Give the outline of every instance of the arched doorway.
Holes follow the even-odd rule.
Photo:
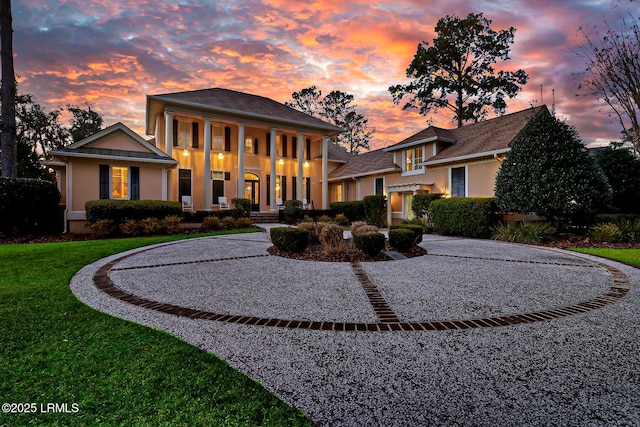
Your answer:
[[[251,200],[251,211],[260,211],[260,192],[259,177],[252,173],[245,173],[244,178],[245,183],[244,194],[244,198]]]

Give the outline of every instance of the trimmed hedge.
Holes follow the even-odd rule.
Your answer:
[[[305,249],[309,242],[309,231],[299,228],[285,227],[270,228],[270,235],[272,243],[279,249],[289,252],[301,252]]]
[[[13,234],[22,235],[59,232],[62,225],[62,220],[59,214],[59,208],[60,194],[55,184],[50,181],[22,178],[11,179],[2,177],[0,181],[0,231],[4,234],[9,235]]]
[[[355,247],[364,253],[370,256],[375,256],[379,254],[385,247],[385,242],[386,240],[383,234],[378,232],[374,232],[370,233],[358,233],[353,235],[353,242]]]
[[[429,194],[417,194],[413,196],[412,206],[411,207],[414,214],[417,218],[427,218],[429,210],[429,206],[432,201],[437,200],[441,198],[441,194],[427,193]]]
[[[113,221],[114,225],[118,225],[126,219],[135,220],[142,220],[148,218],[154,218],[161,220],[168,216],[182,216],[182,208],[181,203],[177,202],[154,200],[106,200],[93,200],[85,203],[85,209],[88,223],[91,224],[103,219]]]
[[[414,246],[415,237],[412,230],[400,228],[394,229],[389,229],[389,242],[390,246],[397,249],[398,251],[405,252]]]
[[[386,224],[387,203],[385,195],[371,195],[364,197],[363,201],[365,220],[368,224],[379,226],[385,226]]]
[[[251,200],[244,198],[232,198],[231,201],[233,205],[233,209],[231,211],[233,218],[249,218],[251,210]]]
[[[457,198],[440,199],[431,202],[430,207],[430,216],[433,222],[435,232],[445,235],[452,235],[476,238],[490,238],[493,228],[497,222],[497,217],[495,213],[497,209],[493,198]]]
[[[364,202],[361,200],[357,200],[359,201],[334,202],[330,204],[331,209],[334,213],[334,215],[341,214],[345,215],[349,220],[351,222],[359,221],[363,220],[365,216],[364,209]]]
[[[304,213],[303,209],[303,205],[302,201],[296,200],[286,200],[284,202],[283,217],[285,222],[289,223],[293,223],[301,219],[302,219]]]
[[[421,225],[411,224],[401,224],[397,225],[390,225],[389,230],[405,229],[412,231],[415,244],[422,242],[423,238],[423,228]]]

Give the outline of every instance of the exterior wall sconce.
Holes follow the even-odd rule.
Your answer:
[[[284,165],[284,161],[282,158],[278,160],[280,161],[278,162],[280,166]]]
[[[184,157],[188,157],[189,155],[189,151],[185,148],[182,153]]]
[[[217,157],[219,160],[223,160],[224,158],[224,156],[222,152],[220,152]]]
[[[307,161],[305,161],[303,165],[306,169],[307,168],[309,167],[309,162]]]

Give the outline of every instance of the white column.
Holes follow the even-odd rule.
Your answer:
[[[244,189],[245,183],[244,179],[245,171],[245,123],[238,123],[238,168],[237,187],[237,191],[236,198],[244,198]]]
[[[329,138],[326,136],[324,136],[322,146],[322,209],[326,210],[329,208],[328,187],[328,150]]]
[[[276,197],[276,176],[277,172],[276,170],[277,148],[276,140],[277,134],[276,135],[277,128],[271,128],[270,137],[270,203],[270,212],[277,212]]]
[[[162,186],[161,200],[166,201],[167,201],[167,180],[168,174],[171,170],[170,168],[166,168],[162,170],[162,179],[161,177],[162,184],[161,182]]]
[[[173,112],[165,110],[165,151],[168,156],[172,158],[173,136]],[[172,179],[173,169],[168,169],[166,175],[166,200],[170,200],[173,195],[173,184]]]
[[[297,189],[296,200],[302,201],[304,197],[303,194],[303,183],[304,177],[303,173],[304,153],[303,142],[304,134],[299,131],[297,139],[297,153],[298,159],[297,182]],[[306,202],[310,203],[310,199]]]
[[[211,119],[205,116],[204,121],[204,171],[203,175],[204,195],[204,211],[210,211],[212,203],[211,178],[211,147],[212,143],[211,126]]]

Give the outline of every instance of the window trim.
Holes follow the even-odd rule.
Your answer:
[[[181,200],[180,187],[180,170],[189,170],[190,172],[190,192],[189,196],[191,196],[193,201],[193,190],[194,172],[192,167],[178,167],[177,170],[177,175],[178,173],[177,180],[177,184],[178,198],[180,202]]]
[[[376,192],[376,183],[378,179],[382,180],[382,195],[386,195],[386,184],[385,180],[386,181],[384,176],[380,177],[374,177],[373,188],[373,193],[374,195],[378,195]]]
[[[109,165],[110,169],[109,178],[109,185],[110,191],[109,195],[111,200],[130,200],[131,192],[130,184],[131,178],[131,168],[128,166],[117,166]],[[127,180],[126,182],[127,190],[126,197],[113,197],[114,173],[114,169],[126,169]]]
[[[425,151],[425,147],[422,145],[418,145],[416,146],[409,147],[402,150],[402,176],[409,176],[413,175],[424,174],[424,168],[421,164],[424,160]],[[416,152],[419,148],[421,151],[421,156],[419,161],[416,155]],[[410,161],[407,161],[409,152],[411,152],[412,156]],[[407,170],[407,164],[411,164],[411,169]]]
[[[448,177],[449,179],[449,191],[450,197],[468,197],[469,191],[468,185],[469,181],[468,165],[463,165],[459,166],[453,166],[449,167]],[[457,195],[453,195],[453,184],[452,180],[453,174],[453,169],[464,169],[464,196]]]

